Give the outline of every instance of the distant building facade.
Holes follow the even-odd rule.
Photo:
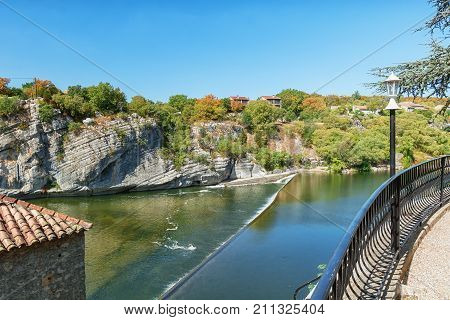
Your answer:
[[[230,101],[233,103],[238,103],[244,106],[246,106],[249,102],[250,101],[248,97],[240,96],[230,96]]]
[[[0,194],[0,299],[85,299],[86,295],[85,282],[85,239],[84,232],[90,229],[92,224],[45,208],[6,196]]]
[[[268,102],[277,107],[281,107],[281,98],[276,96],[263,96],[262,95],[261,100],[269,101]]]
[[[415,103],[410,101],[404,101],[406,102],[402,102],[398,103],[399,107],[404,110],[410,112],[417,110],[426,110],[428,109],[424,106],[420,104]]]
[[[366,106],[361,106],[356,105],[352,106],[352,112],[356,112],[358,111],[364,114],[364,115],[375,114],[376,114],[380,111],[378,110],[371,110]]]

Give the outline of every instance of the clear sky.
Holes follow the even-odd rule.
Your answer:
[[[388,0],[256,1],[235,0],[183,1],[158,0],[150,1],[50,1],[0,0],[0,77],[35,77],[52,80],[62,90],[73,84],[90,85],[103,81],[121,87],[129,97],[136,94],[72,52],[28,22],[1,4],[5,2],[100,65],[147,98],[164,101],[171,95],[181,93],[196,97],[211,93],[221,97],[238,94],[255,98],[259,96],[275,94],[285,87],[312,92],[341,72],[426,16],[434,11],[425,0]],[[416,33],[410,31],[323,89],[319,93],[350,94],[356,90],[366,94],[371,93],[363,84],[373,79],[367,74],[372,67],[389,65],[422,57],[427,54],[428,35],[424,32]],[[21,81],[15,80],[13,84],[18,85]]]

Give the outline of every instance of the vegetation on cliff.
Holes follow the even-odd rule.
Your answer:
[[[197,99],[181,95],[171,96],[167,103],[152,101],[140,96],[134,96],[128,103],[123,92],[107,83],[87,87],[71,86],[63,93],[51,81],[43,80],[24,84],[22,88],[12,88],[8,86],[8,79],[0,78],[0,116],[6,119],[21,113],[21,99],[34,98],[36,94],[41,98],[39,113],[40,121],[49,124],[58,113],[69,115],[74,122],[69,126],[78,130],[84,125],[80,121],[93,117],[92,123],[97,116],[120,117],[135,113],[140,116],[154,118],[162,130],[165,139],[160,154],[172,161],[178,169],[189,159],[207,164],[208,159],[219,155],[236,158],[251,157],[268,170],[281,169],[292,166],[309,166],[312,153],[332,170],[339,172],[347,168],[355,168],[362,171],[369,170],[373,166],[387,163],[389,155],[389,117],[382,111],[375,113],[370,111],[381,110],[387,102],[381,96],[362,96],[357,92],[351,96],[322,96],[293,89],[285,89],[278,94],[282,100],[282,107],[276,107],[263,100],[250,101],[246,106],[231,103],[229,99],[220,99],[211,94]],[[449,133],[444,130],[449,118],[448,113],[440,114],[433,108],[444,101],[434,98],[417,100],[427,108],[413,112],[399,111],[398,116],[398,151],[403,155],[402,164],[407,166],[432,156],[450,153]],[[241,126],[244,130],[237,136],[226,135],[213,138],[209,132],[201,132],[199,144],[206,154],[194,153],[191,126],[212,121],[229,122]],[[301,141],[301,151],[287,146],[281,150],[274,146],[273,141],[278,141],[283,134]],[[369,112],[364,113],[353,109],[354,105],[365,106]]]

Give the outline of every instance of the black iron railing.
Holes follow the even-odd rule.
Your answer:
[[[325,271],[311,295],[311,299],[384,299],[395,296],[395,286],[397,266],[420,230],[420,226],[425,222],[440,208],[450,200],[450,157],[449,155],[427,161],[405,170],[392,177],[380,186],[371,196],[359,211],[333,255]]]

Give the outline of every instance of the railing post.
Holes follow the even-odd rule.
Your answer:
[[[400,200],[400,177],[396,177],[396,178],[393,182],[394,191],[394,195],[393,202],[391,206],[391,242],[392,240],[391,247],[393,253],[397,252],[400,246],[400,210],[399,206]]]
[[[440,183],[440,206],[444,205],[443,204],[443,193],[444,185],[443,187],[444,175],[445,167],[446,157],[442,157],[441,160],[441,166]]]

